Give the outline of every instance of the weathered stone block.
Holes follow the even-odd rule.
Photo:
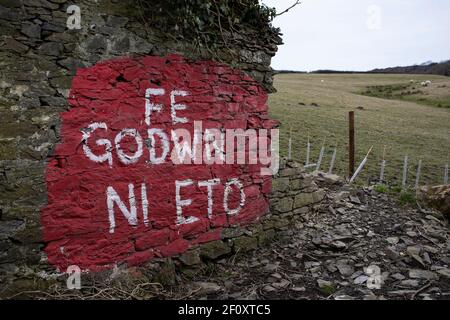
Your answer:
[[[311,204],[315,202],[314,199],[313,194],[311,193],[301,193],[296,196],[294,202],[294,206],[293,204],[294,209],[300,208]]]
[[[85,66],[85,65],[81,60],[69,57],[70,58],[63,59],[59,61],[58,60],[58,64],[69,70],[71,75],[75,75],[76,71],[80,68],[86,67]]]
[[[22,25],[22,27],[21,32],[27,36],[31,38],[38,38],[38,40],[41,36],[41,27],[37,24],[30,23],[26,23]]]
[[[204,258],[211,259],[211,260],[227,254],[231,252],[231,250],[229,246],[222,241],[218,240],[216,241],[210,242],[203,245],[202,246],[200,250],[200,256]]]
[[[275,206],[275,210],[282,213],[291,211],[293,208],[294,199],[289,197],[284,198],[280,199],[279,198],[277,205]]]
[[[0,3],[1,6],[9,8],[20,8],[21,6],[21,1],[19,0],[1,0]]]
[[[243,228],[237,227],[235,228],[225,228],[222,232],[222,239],[227,239],[239,237],[245,233],[245,231]]]
[[[60,56],[64,48],[62,44],[61,43],[53,42],[47,42],[43,44],[42,44],[40,48],[39,47],[39,52],[44,55],[55,56]]]
[[[300,208],[293,210],[293,214],[296,215],[303,215],[309,212],[310,209],[307,207],[303,207],[301,208]]]
[[[277,229],[281,229],[288,226],[291,223],[289,218],[286,217],[282,218],[281,217],[276,220],[275,219],[274,227]]]
[[[258,234],[258,245],[261,246],[269,244],[275,238],[276,234],[275,230],[271,229],[270,229],[263,231]]]
[[[314,181],[312,176],[308,175],[304,175],[301,181],[301,187],[302,189],[314,187],[318,187],[317,186]]]
[[[323,200],[326,194],[324,190],[322,189],[319,190],[313,193],[313,199],[315,203],[319,202]]]
[[[296,191],[300,189],[301,187],[301,180],[299,179],[293,179],[291,180],[290,181],[290,188],[292,191]]]
[[[29,47],[20,42],[15,40],[11,38],[7,39],[6,38],[4,46],[1,48],[14,51],[18,53],[22,53],[26,52],[29,48]]]
[[[129,50],[130,46],[130,40],[128,36],[124,35],[118,38],[113,41],[111,46],[113,51],[117,53],[125,53]]]
[[[106,39],[102,36],[100,35],[96,35],[95,37],[89,38],[86,44],[86,48],[88,52],[100,52],[106,49],[107,45]]]
[[[244,236],[234,239],[234,251],[237,252],[246,252],[257,248],[258,244],[258,242],[257,237],[253,237]]]
[[[280,174],[281,177],[293,177],[295,176],[297,172],[296,168],[286,168],[282,170],[281,170],[279,174]]]
[[[450,185],[441,185],[439,186],[427,187],[423,187],[419,189],[418,193],[418,198],[427,205],[436,209],[440,211],[440,212],[450,218]]]
[[[180,261],[182,261],[184,265],[190,266],[195,265],[203,263],[202,262],[200,258],[200,250],[198,249],[194,249],[196,250],[191,250],[184,253],[179,257]]]
[[[287,178],[276,178],[272,180],[272,188],[273,192],[284,192],[288,190],[289,190],[290,181],[289,178],[285,177]]]
[[[251,225],[253,226],[248,227],[248,230],[247,235],[256,235],[263,231],[262,225],[258,223],[256,224]]]
[[[323,200],[325,196],[325,191],[321,189],[317,191],[310,193],[301,193],[296,196],[294,202],[294,209],[300,208],[319,202]]]

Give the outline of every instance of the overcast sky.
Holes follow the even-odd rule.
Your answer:
[[[283,34],[284,45],[279,47],[279,51],[272,61],[272,68],[309,71],[322,69],[365,71],[380,67],[419,64],[430,60],[439,61],[450,59],[450,0],[302,0],[302,3],[287,13],[276,18],[273,22],[275,26],[280,27]],[[267,6],[276,7],[279,13],[293,4],[296,0],[262,0]]]

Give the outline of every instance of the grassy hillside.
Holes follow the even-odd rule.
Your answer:
[[[347,171],[347,151],[348,111],[355,110],[357,162],[361,161],[371,145],[375,147],[359,182],[364,182],[379,175],[379,166],[385,145],[387,165],[386,177],[391,180],[400,180],[404,156],[409,155],[409,183],[414,184],[416,166],[419,159],[423,160],[422,183],[442,183],[445,163],[449,160],[450,144],[450,109],[445,108],[450,94],[450,78],[441,76],[419,75],[351,74],[278,74],[275,79],[275,85],[279,92],[271,95],[269,100],[271,116],[282,122],[280,143],[281,155],[287,155],[289,130],[292,126],[293,144],[293,159],[304,161],[308,133],[313,144],[312,157],[316,159],[323,141],[325,139],[326,151],[323,169],[328,169],[333,147],[337,142],[338,152],[336,165],[338,173],[344,175]],[[423,88],[418,82],[432,80],[432,86]],[[415,90],[421,90],[419,94],[410,92]],[[415,80],[416,84],[409,81]]]

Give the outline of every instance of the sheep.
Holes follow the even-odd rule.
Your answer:
[[[424,87],[429,87],[427,86],[431,85],[431,81],[430,80],[426,80],[426,81],[421,82],[421,86]]]

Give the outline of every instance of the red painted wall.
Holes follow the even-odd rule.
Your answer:
[[[251,223],[268,211],[268,196],[271,186],[271,176],[260,176],[260,165],[192,164],[174,165],[168,156],[162,164],[150,163],[148,129],[155,128],[162,129],[170,138],[171,129],[186,128],[193,134],[194,121],[202,121],[203,128],[272,128],[274,124],[267,115],[267,95],[257,82],[237,70],[209,61],[190,61],[180,56],[174,55],[166,57],[125,58],[103,62],[89,68],[79,69],[73,80],[69,99],[70,109],[62,114],[61,140],[48,162],[46,173],[48,204],[41,212],[48,261],[63,271],[70,265],[77,265],[84,269],[96,270],[110,267],[115,263],[139,264],[155,257],[164,257],[180,254],[196,244],[220,239],[222,230],[231,225]],[[135,129],[142,139],[142,154],[128,165],[119,159],[115,142],[116,137],[124,129]],[[242,184],[245,195],[245,203],[237,215],[226,215],[223,202],[225,184],[232,179],[238,179]],[[108,210],[108,187],[112,188],[128,210],[130,210],[129,184],[134,187],[134,199],[136,206],[136,219],[127,220],[116,202],[112,202],[115,226],[111,229],[111,216]],[[192,199],[192,203],[182,207],[182,217],[197,217],[194,223],[177,225],[176,188],[175,181],[192,179],[192,185],[180,188],[180,199]],[[188,119],[187,123],[174,123],[171,113],[170,93],[174,90],[187,91],[187,96],[175,96],[176,104],[186,104],[186,110],[176,110],[176,117]],[[149,96],[150,103],[163,105],[161,111],[152,111],[149,124],[145,119],[147,88],[164,89],[165,95]],[[133,157],[140,149],[135,137],[125,136],[120,142],[121,153]],[[199,186],[197,182],[219,178],[221,182],[212,188],[212,212],[208,217],[208,187]],[[230,189],[228,205],[230,209],[239,208],[241,197],[238,187],[234,185]],[[110,154],[111,158],[96,162],[88,158],[85,151],[86,146],[95,155]],[[86,130],[93,123],[104,123],[107,129]],[[144,206],[148,214],[148,221],[144,221]],[[156,156],[162,149],[156,147]],[[170,140],[170,153],[174,147]],[[161,145],[157,138],[154,145]]]

